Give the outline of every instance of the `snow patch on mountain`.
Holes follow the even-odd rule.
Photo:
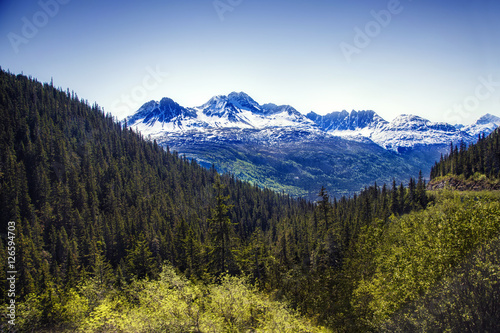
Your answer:
[[[159,102],[151,101],[145,104],[133,115],[126,119],[128,125],[133,127],[145,134],[155,137],[165,134],[172,133],[180,134],[196,131],[206,132],[224,128],[247,129],[259,129],[292,127],[298,129],[316,131],[317,127],[314,122],[308,119],[292,107],[287,105],[264,104],[260,105],[249,96],[242,92],[238,93],[234,92],[227,96],[223,95],[215,96],[201,106],[192,108],[184,108],[169,99],[163,99]]]
[[[451,142],[456,143],[463,141],[467,143],[475,142],[479,134],[489,134],[500,125],[500,118],[490,114],[485,115],[472,125],[452,125],[440,122],[436,123],[415,115],[402,114],[389,123],[372,110],[332,112],[326,115],[321,115],[311,112],[305,116],[289,105],[278,105],[270,103],[261,105],[244,92],[233,92],[228,95],[215,96],[201,106],[189,108],[183,107],[169,98],[164,98],[160,101],[151,101],[146,103],[133,115],[126,119],[127,124],[144,134],[156,139],[196,140],[224,142],[224,140],[233,142],[246,141],[267,143],[289,140],[312,140],[316,137],[337,136],[349,140],[364,142],[373,142],[388,150],[399,152],[421,146],[438,145],[447,145]]]
[[[483,134],[487,135],[500,126],[500,117],[495,116],[488,113],[480,118],[473,124],[463,127],[464,132],[465,131],[475,138]]]
[[[442,123],[435,123],[415,115],[406,115],[404,114],[397,117],[392,121],[374,130],[369,136],[372,141],[389,150],[399,151],[403,149],[430,145],[456,143],[461,141],[472,142],[472,137],[466,132],[460,130],[450,124]]]
[[[308,118],[312,120],[324,130],[328,132],[341,132],[345,131],[354,132],[366,129],[374,129],[388,123],[372,110],[355,111],[349,112],[345,111],[335,112],[322,116],[312,112],[306,115]]]

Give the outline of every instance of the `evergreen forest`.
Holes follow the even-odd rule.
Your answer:
[[[455,146],[451,143],[449,152],[445,157],[441,156],[440,162],[436,162],[431,171],[431,179],[435,186],[439,184],[454,188],[471,189],[481,189],[500,190],[500,132],[498,128],[486,138],[484,134],[479,136],[477,143],[471,145],[467,147],[463,142]]]
[[[242,182],[230,174],[220,174],[157,144],[123,125],[96,105],[79,98],[75,92],[54,87],[52,83],[40,83],[36,79],[0,70],[0,266],[1,330],[7,332],[453,332],[491,332],[500,331],[500,193],[489,189],[484,191],[430,190],[421,173],[407,183],[374,184],[352,197],[333,198],[322,188],[315,203]],[[500,178],[499,130],[469,146],[453,147],[431,171],[431,182],[448,177],[485,180],[493,184]],[[9,323],[10,286],[7,279],[12,268],[8,258],[15,255],[15,325]]]

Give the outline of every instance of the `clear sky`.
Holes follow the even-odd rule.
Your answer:
[[[452,1],[426,0],[364,0],[354,1],[324,0],[126,0],[118,1],[96,0],[2,0],[0,4],[0,66],[16,74],[22,72],[46,83],[53,78],[55,86],[72,89],[90,103],[96,102],[120,119],[132,113],[146,101],[170,97],[183,106],[199,106],[215,95],[228,94],[232,91],[244,91],[260,103],[290,104],[303,113],[311,111],[323,114],[333,111],[371,109],[389,121],[401,113],[417,114],[430,120],[469,124],[485,113],[500,114],[500,0]]]

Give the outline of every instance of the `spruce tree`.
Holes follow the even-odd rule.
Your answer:
[[[233,226],[234,225],[228,215],[229,211],[233,206],[225,204],[230,197],[223,194],[225,187],[217,175],[213,186],[216,194],[216,201],[215,206],[212,210],[212,216],[209,220],[210,233],[211,237],[211,248],[210,252],[212,271],[218,276],[227,272],[232,273],[236,273],[238,269],[234,261],[234,257],[232,251],[232,238],[234,233]]]

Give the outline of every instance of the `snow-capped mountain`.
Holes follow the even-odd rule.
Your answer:
[[[440,155],[448,151],[450,142],[475,142],[479,133],[488,134],[500,124],[500,118],[487,114],[471,125],[452,125],[444,123],[435,123],[414,115],[400,115],[389,123],[373,111],[334,112],[324,116],[311,112],[305,116],[289,105],[260,104],[243,92],[226,95],[215,96],[202,105],[195,107],[183,107],[169,98],[145,103],[136,113],[125,120],[128,126],[155,140],[160,146],[167,147],[197,161],[201,166],[210,167],[214,165],[220,172],[229,172],[241,179],[278,191],[315,200],[320,187],[324,185],[332,196],[349,195],[374,182],[389,183],[395,178],[400,183],[421,171],[427,174]]]
[[[365,129],[373,130],[378,127],[388,123],[372,110],[364,111],[356,111],[348,112],[344,110],[340,112],[333,112],[323,116],[319,115],[312,111],[306,115],[307,117],[316,123],[324,130],[328,132],[359,131]]]
[[[329,134],[349,139],[355,139],[360,137],[369,139],[386,149],[399,152],[418,147],[434,145],[447,145],[451,142],[456,143],[462,141],[469,143],[476,141],[478,134],[489,134],[500,125],[500,118],[489,114],[482,117],[474,124],[467,126],[460,125],[456,126],[441,122],[432,122],[419,116],[402,114],[389,123],[372,111],[354,111],[350,113],[343,111],[321,116],[311,113],[306,116],[311,119]]]
[[[496,116],[490,114],[486,114],[479,119],[473,124],[463,127],[462,130],[466,132],[472,136],[472,137],[477,138],[479,134],[488,134],[492,132],[492,131],[500,126],[500,118]]]
[[[152,101],[146,103],[133,115],[127,118],[127,123],[130,124],[142,123],[148,128],[153,128],[158,126],[163,127],[169,123],[174,123],[174,127],[182,122],[182,120],[188,119],[196,117],[196,113],[189,109],[182,107],[171,99],[169,98],[163,98],[160,102]]]
[[[305,116],[289,105],[260,104],[243,92],[233,92],[228,95],[215,96],[199,107],[183,107],[169,98],[164,98],[160,101],[151,101],[145,104],[133,115],[126,119],[128,125],[155,139],[162,139],[175,138],[185,140],[251,141],[255,141],[300,140],[307,138],[312,140],[316,137],[337,136],[348,140],[363,141],[368,140],[390,151],[400,152],[419,147],[434,145],[449,145],[450,142],[457,143],[461,141],[468,143],[474,142],[479,134],[488,134],[500,125],[500,118],[489,114],[482,117],[475,123],[467,126],[433,122],[415,115],[400,115],[389,123],[372,110],[333,112],[324,116],[311,112]]]
[[[146,103],[133,115],[126,119],[127,125],[136,128],[143,133],[150,135],[154,138],[172,134],[176,135],[193,134],[193,132],[204,133],[213,137],[216,133],[219,137],[225,133],[224,129],[241,130],[241,129],[262,130],[272,128],[292,128],[297,130],[320,131],[314,122],[307,118],[289,105],[259,104],[246,94],[233,92],[227,96],[223,95],[215,96],[201,106],[190,108],[182,107],[169,98],[163,98],[160,102],[152,101]]]
[[[375,142],[385,148],[390,150],[399,151],[420,146],[424,146],[454,143],[462,141],[469,143],[474,139],[466,132],[458,129],[452,125],[444,123],[435,123],[417,116],[411,115],[400,115],[390,122],[372,132],[370,138]]]

